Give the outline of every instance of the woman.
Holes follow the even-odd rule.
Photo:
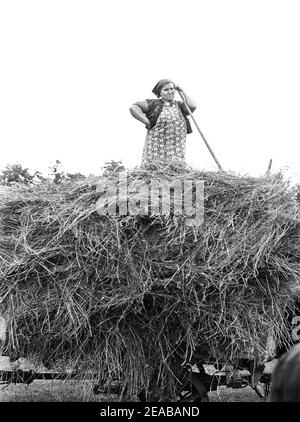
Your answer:
[[[134,103],[130,108],[131,114],[138,120],[145,124],[148,130],[143,151],[142,166],[145,167],[154,164],[160,164],[164,165],[180,163],[185,164],[185,153],[186,135],[192,132],[191,126],[187,117],[189,113],[183,101],[174,101],[175,91],[180,90],[183,94],[189,107],[193,113],[196,108],[196,104],[181,88],[168,79],[161,79],[155,86],[152,91],[159,99],[148,99]]]

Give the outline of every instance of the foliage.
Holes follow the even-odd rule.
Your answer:
[[[66,182],[81,180],[85,178],[86,177],[79,172],[75,173],[66,173],[64,172],[62,167],[62,163],[57,158],[54,165],[50,167],[52,179],[54,184],[60,184]]]
[[[4,170],[2,170],[2,174],[0,176],[0,184],[8,186],[11,186],[19,183],[27,185],[31,185],[45,179],[43,177],[39,171],[35,171],[34,174],[30,174],[27,168],[23,168],[22,165],[17,163],[18,164],[8,164]]]
[[[107,177],[116,175],[120,172],[125,170],[125,168],[122,162],[123,161],[119,161],[111,160],[107,162],[105,162],[103,176]]]

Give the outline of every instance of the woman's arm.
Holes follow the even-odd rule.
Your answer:
[[[181,87],[177,85],[176,88],[177,91],[181,91],[183,94],[186,100],[188,106],[193,113],[196,109],[197,105],[195,101],[189,97],[186,93]]]
[[[150,122],[145,113],[147,113],[147,112],[149,108],[147,101],[139,101],[141,102],[134,103],[129,109],[133,117],[145,124],[147,129],[151,128],[150,127]]]

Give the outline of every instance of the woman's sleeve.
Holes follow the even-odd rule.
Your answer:
[[[139,101],[134,103],[133,105],[135,105],[139,107],[142,111],[142,112],[146,114],[149,110],[149,104],[147,100],[143,100],[145,101]]]

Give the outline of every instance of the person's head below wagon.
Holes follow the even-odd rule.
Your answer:
[[[300,402],[300,344],[297,345],[280,357],[274,370],[272,374],[272,388],[270,398],[270,402]]]
[[[182,88],[177,85],[170,79],[161,79],[155,85],[152,90],[157,98],[136,102],[130,107],[130,111],[133,117],[145,124],[147,129],[147,133],[143,151],[142,166],[145,167],[155,164],[169,165],[172,164],[185,165],[186,139],[187,134],[192,132],[190,122],[188,118],[189,108],[192,113],[196,108],[196,104],[186,93]],[[185,101],[178,101],[174,100],[177,91],[181,93]]]

